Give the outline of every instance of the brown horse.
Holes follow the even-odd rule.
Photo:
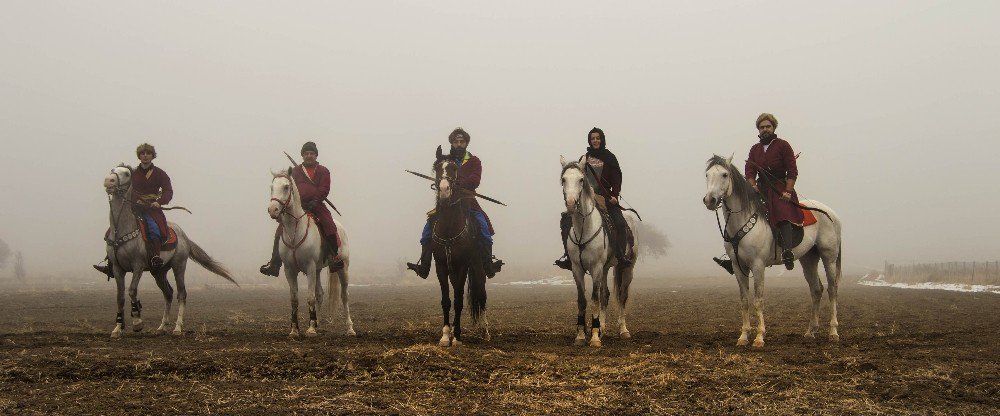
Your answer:
[[[489,340],[488,324],[485,317],[486,303],[486,274],[478,252],[479,248],[476,240],[479,233],[476,222],[460,201],[465,198],[475,197],[455,187],[457,176],[458,166],[454,160],[442,154],[442,148],[438,146],[436,156],[436,161],[433,166],[437,191],[436,214],[432,224],[432,250],[442,295],[443,327],[439,346],[457,346],[461,344],[461,319],[467,282],[469,283],[470,313],[473,323],[479,323],[481,318],[485,329],[484,339]],[[449,292],[449,280],[454,293],[454,323],[449,320],[450,311],[453,304]]]

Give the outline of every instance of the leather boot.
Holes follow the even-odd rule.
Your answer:
[[[162,268],[164,264],[163,259],[159,256],[162,244],[161,240],[157,238],[150,239],[150,265],[151,271],[158,270]]]
[[[795,247],[789,247],[787,242],[791,240],[791,236],[793,232],[793,225],[786,221],[779,222],[778,242],[782,249],[781,259],[784,265],[787,270],[793,270],[795,259],[791,249]]]
[[[260,267],[260,273],[269,276],[277,277],[279,274],[282,262],[278,250],[278,245],[280,234],[276,233],[274,239],[271,260]]]
[[[628,243],[627,232],[624,228],[620,228],[614,231],[617,236],[615,244],[617,253],[618,267],[631,267],[634,263],[631,257],[627,255],[627,247]]]
[[[725,269],[729,274],[734,275],[733,263],[731,259],[722,259],[719,257],[713,257],[713,259],[717,264]]]
[[[561,218],[560,223],[561,235],[561,239],[564,249],[564,255],[554,262],[554,265],[567,270],[572,270],[571,261],[568,257],[567,241],[572,223],[571,214],[563,212]]]
[[[344,262],[339,256],[339,249],[337,235],[327,236],[327,242],[329,249],[329,256],[330,272],[336,272],[340,270],[344,267]]]
[[[484,270],[487,278],[493,278],[501,269],[504,264],[502,260],[497,259],[492,253],[492,244],[484,241],[483,240],[482,245],[484,264]]]
[[[114,277],[112,269],[109,258],[106,256],[104,260],[105,264],[104,265],[98,264],[93,265],[94,269],[98,270],[107,276],[109,280]]]
[[[428,277],[430,271],[431,255],[432,255],[431,244],[427,243],[428,244],[422,244],[422,250],[420,258],[417,264],[407,262],[407,268],[416,272],[418,276],[424,279]]]

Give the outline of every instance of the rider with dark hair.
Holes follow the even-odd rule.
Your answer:
[[[481,160],[466,150],[472,137],[460,127],[453,130],[447,137],[451,146],[449,155],[458,166],[456,187],[474,192],[479,187],[483,172]],[[491,222],[476,198],[463,198],[462,204],[477,222],[480,233],[479,240],[483,248],[484,268],[488,277],[492,279],[501,268],[504,263],[500,260],[495,258],[492,253],[494,229]],[[432,250],[430,242],[432,237],[433,216],[429,216],[424,226],[420,241],[422,248],[420,259],[418,263],[407,263],[408,269],[415,271],[420,277],[426,279],[430,271]]]
[[[339,245],[337,227],[330,212],[324,203],[330,192],[331,186],[331,174],[329,170],[317,162],[318,152],[317,145],[310,140],[303,145],[300,153],[303,158],[303,163],[293,170],[292,177],[298,189],[301,202],[303,209],[314,217],[322,232],[329,251],[331,271],[336,271],[343,267],[343,261],[338,257]],[[271,260],[259,268],[262,274],[272,276],[278,276],[281,265],[281,260],[278,250],[278,243],[282,230],[280,225],[275,233]]]
[[[747,180],[755,190],[763,196],[768,212],[768,220],[782,249],[781,259],[787,270],[794,268],[794,257],[791,244],[796,228],[803,228],[804,215],[799,206],[797,194],[794,188],[798,174],[795,152],[787,141],[777,137],[774,132],[778,125],[776,117],[769,113],[762,113],[757,117],[755,125],[758,131],[759,142],[751,147],[745,167],[745,175]],[[732,259],[713,258],[718,264],[733,275]]]
[[[612,220],[614,229],[611,234],[612,240],[619,266],[626,267],[632,264],[632,259],[627,254],[627,227],[618,198],[621,190],[622,182],[622,172],[616,156],[606,148],[606,140],[604,132],[600,128],[594,127],[588,134],[588,144],[586,156],[586,176],[588,181],[597,194],[605,199],[604,207]],[[566,248],[566,242],[572,222],[569,212],[564,212],[561,217],[560,225],[565,254],[553,264],[559,267],[571,271],[571,265]]]

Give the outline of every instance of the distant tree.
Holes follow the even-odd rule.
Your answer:
[[[23,261],[23,257],[22,252],[18,251],[15,256],[14,267],[14,275],[16,279],[23,281],[26,275],[24,268]]]
[[[0,269],[6,266],[7,262],[11,255],[11,251],[7,243],[0,239]]]
[[[637,231],[639,243],[639,250],[644,254],[655,258],[659,258],[665,256],[668,250],[671,245],[667,236],[656,228],[656,227],[645,222],[638,222]]]

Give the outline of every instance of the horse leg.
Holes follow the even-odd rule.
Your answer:
[[[131,302],[132,330],[135,332],[140,332],[143,328],[143,322],[141,315],[142,306],[137,293],[138,286],[142,275],[142,266],[133,265],[133,270],[139,270],[133,272],[128,291]]]
[[[184,327],[184,317],[186,306],[186,300],[187,296],[185,279],[186,267],[186,260],[182,261],[177,261],[177,264],[173,268],[174,276],[177,289],[177,293],[178,309],[176,322],[172,334],[176,336],[180,336],[184,334],[183,325]]]
[[[604,273],[602,278],[599,306],[600,311],[599,316],[600,327],[603,328],[607,326],[607,309],[610,302],[610,291],[608,281],[608,274],[609,270],[608,266],[605,266]]]
[[[285,275],[289,286],[290,296],[291,315],[290,330],[289,337],[297,337],[300,335],[297,312],[298,312],[298,284],[297,277],[298,271],[292,266],[287,263],[285,265]]]
[[[764,297],[763,288],[764,290],[764,271],[765,267],[762,263],[758,263],[752,266],[754,281],[753,304],[757,314],[758,323],[756,336],[752,346],[756,349],[764,346],[764,337],[766,330],[763,311]]]
[[[346,266],[338,272],[340,287],[340,296],[343,309],[346,319],[346,332],[348,336],[356,336],[350,312],[348,292],[349,284],[349,277],[347,273],[347,266]]]
[[[307,301],[309,317],[308,327],[305,333],[306,337],[313,337],[317,335],[317,307],[319,299],[317,292],[322,290],[318,280],[321,270],[314,266],[306,269],[304,273],[307,278],[307,290],[308,296]],[[316,286],[320,286],[319,290]]]
[[[602,301],[605,281],[605,276],[599,274],[606,269],[604,265],[600,263],[595,266],[591,274],[593,283],[592,295],[590,308],[591,312],[592,327],[589,345],[593,347],[602,347],[601,339],[602,331],[601,325],[602,321]]]
[[[749,276],[744,273],[739,266],[734,269],[740,292],[740,310],[742,321],[741,332],[737,342],[737,346],[744,346],[748,344],[748,337],[751,327],[750,323],[749,280]]]
[[[441,304],[443,315],[443,322],[442,335],[439,341],[439,346],[446,347],[451,345],[452,337],[451,327],[449,318],[452,304],[449,291],[449,282],[446,273],[442,267],[436,267],[439,282],[441,290]]]
[[[112,266],[113,274],[115,275],[116,287],[117,290],[116,295],[117,308],[116,321],[115,319],[116,324],[111,334],[111,338],[120,338],[122,334],[124,319],[125,295],[125,285],[124,278],[125,272],[116,267]]]
[[[161,335],[166,333],[169,322],[170,310],[171,312],[173,297],[173,289],[169,283],[166,275],[166,271],[162,271],[162,272],[154,274],[154,278],[157,285],[160,289],[164,297],[165,306],[161,322],[161,323],[154,333]]]
[[[573,272],[577,288],[578,299],[577,330],[577,334],[573,344],[578,346],[582,346],[586,344],[586,324],[585,319],[587,304],[587,300],[585,294],[585,275],[583,270],[574,263]]]
[[[819,256],[815,251],[811,251],[800,257],[800,264],[802,267],[805,278],[809,286],[812,303],[812,318],[804,335],[807,338],[811,339],[815,338],[814,333],[818,327],[819,323],[819,313],[820,305],[823,293],[823,286],[818,277],[818,268]]]
[[[465,286],[468,273],[467,267],[460,267],[461,271],[451,275],[451,282],[454,294],[454,306],[453,337],[452,346],[457,346],[461,345],[461,337],[462,333],[461,322],[462,313],[464,306]]]
[[[839,281],[842,271],[840,270],[839,251],[837,256],[825,256],[823,260],[824,268],[827,276],[828,292],[831,308],[830,331],[829,336],[830,342],[839,342],[837,311],[837,302]]]

